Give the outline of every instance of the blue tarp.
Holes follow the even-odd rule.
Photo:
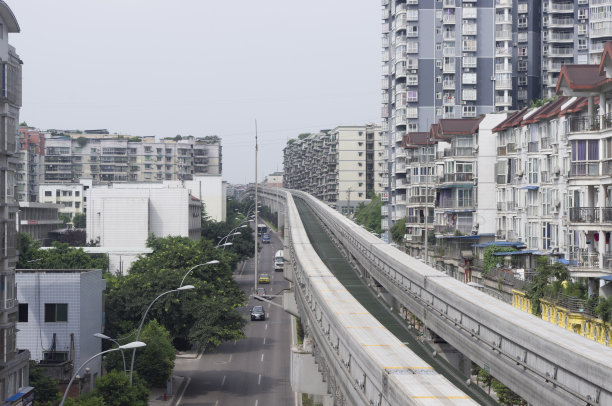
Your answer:
[[[528,254],[539,255],[546,255],[546,254],[540,251],[536,250],[520,250],[522,251],[504,252],[492,253],[492,255],[496,256],[517,255],[524,255]]]
[[[482,237],[492,237],[496,234],[476,234],[472,235],[463,235],[459,236],[451,235],[442,235],[436,236],[436,238],[443,239],[479,239]]]
[[[489,246],[499,246],[506,247],[508,246],[513,247],[517,247],[525,246],[525,244],[521,242],[496,241],[492,242],[491,242],[480,244],[474,244],[473,247],[481,248],[485,248]]]
[[[521,187],[521,189],[536,190],[540,187],[536,185],[527,185],[529,186],[525,186]]]
[[[556,260],[558,261],[556,262],[558,262],[565,265],[569,265],[570,263],[570,261],[564,258],[560,258]]]
[[[612,281],[612,275],[607,275],[599,277],[599,279],[602,279],[608,281]]]

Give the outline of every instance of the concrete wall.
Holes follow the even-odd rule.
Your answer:
[[[32,360],[39,361],[43,358],[43,353],[51,350],[54,333],[56,336],[56,350],[71,352],[71,334],[74,334],[74,365],[77,369],[81,363],[101,350],[100,340],[92,335],[103,330],[103,294],[105,283],[100,270],[83,271],[82,270],[66,271],[17,272],[16,279],[19,288],[17,298],[21,304],[28,304],[28,322],[18,322],[17,347],[30,350]],[[47,303],[68,304],[68,322],[45,322],[45,307]],[[100,373],[101,361],[99,357],[89,364],[92,373]]]

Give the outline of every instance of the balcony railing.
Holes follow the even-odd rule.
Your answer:
[[[435,197],[432,193],[428,196],[423,195],[411,196],[407,199],[409,203],[432,203],[435,201]]]
[[[436,225],[434,229],[436,233],[441,234],[455,234],[458,232],[462,234],[470,234],[472,229],[471,225],[464,225],[450,226]]]
[[[438,158],[447,157],[464,157],[475,156],[475,150],[471,147],[457,147],[453,148],[447,148],[442,151],[438,151]]]
[[[597,253],[585,251],[579,251],[577,252],[570,252],[569,257],[570,262],[570,266],[582,267],[589,268],[599,268],[599,254]]]
[[[444,182],[471,182],[473,179],[473,174],[471,173],[450,173],[444,175]]]
[[[539,150],[539,146],[537,141],[532,141],[534,142],[528,142],[528,152],[538,152]]]
[[[586,177],[595,176],[599,176],[599,161],[581,161],[577,162],[571,162],[571,168],[570,177],[580,177],[584,176]]]
[[[601,219],[600,213],[600,209],[597,207],[571,207],[570,210],[570,222],[589,223],[599,223]]]
[[[470,208],[474,206],[474,202],[473,199],[449,199],[447,200],[442,200],[439,207],[444,209],[461,208]]]
[[[599,131],[605,129],[612,128],[612,115],[610,114],[605,116],[585,117],[570,117],[570,132],[578,132]]]

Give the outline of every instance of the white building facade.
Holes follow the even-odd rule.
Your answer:
[[[111,248],[116,248],[122,251],[127,248],[134,249],[145,249],[148,236],[152,234],[158,237],[181,236],[196,239],[201,238],[201,201],[197,198],[184,186],[171,183],[153,183],[151,184],[120,184],[100,186],[96,186],[88,190],[87,197],[88,202],[87,219],[87,240],[99,241],[100,247]]]
[[[101,270],[18,270],[16,276],[18,287],[19,315],[17,340],[18,346],[30,350],[32,360],[53,363],[72,361],[74,371],[86,360],[101,351],[100,339],[92,335],[103,331],[104,300],[103,295],[106,285]],[[101,360],[99,356],[88,364],[94,378],[101,375]]]

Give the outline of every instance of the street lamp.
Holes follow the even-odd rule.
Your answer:
[[[101,355],[111,352],[119,350],[130,349],[134,349],[146,346],[146,343],[138,341],[134,341],[124,345],[101,352],[91,357],[82,364],[73,375],[67,386],[62,399],[59,406],[63,406],[70,389],[71,385],[81,369],[90,361],[95,358]]]
[[[118,341],[101,333],[95,333],[94,336],[98,338],[103,339],[109,340],[118,345],[119,349],[121,346]],[[121,353],[123,361],[124,370],[124,374],[127,375],[127,371],[125,358],[124,354],[123,349],[121,349]]]
[[[142,317],[139,327],[137,331],[136,340],[138,340],[147,314],[150,309],[155,302],[163,296],[170,293],[175,292],[192,289],[196,288],[192,285],[186,285],[175,289],[173,289],[165,292],[156,297],[149,305]],[[133,377],[133,373],[135,357],[135,347],[132,356],[130,370],[130,386],[132,385]]]
[[[184,277],[183,277],[180,285],[179,288],[182,287],[185,279],[193,270],[201,266],[218,264],[220,262],[217,260],[212,260],[205,263],[199,264],[194,266],[185,273]]]

